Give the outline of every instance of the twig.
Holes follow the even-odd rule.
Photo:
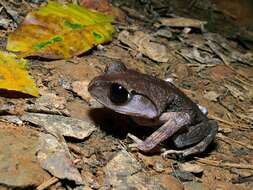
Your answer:
[[[233,83],[233,84],[242,88],[246,91],[250,91],[249,90],[246,86],[246,84],[242,83],[244,84],[241,84],[243,81],[237,77],[235,78],[238,80],[236,80],[232,79],[234,80],[227,79],[228,82]]]
[[[218,133],[217,136],[219,138],[225,142],[229,143],[230,144],[232,143],[230,142],[236,143],[249,149],[253,150],[253,146],[243,142],[239,141],[233,139],[223,135],[220,133]]]
[[[214,67],[218,65],[213,64],[188,64],[187,62],[187,66],[194,67],[204,66],[205,67]]]
[[[253,85],[249,83],[244,81],[237,76],[234,77],[242,83],[248,86],[253,87]]]
[[[47,181],[43,183],[36,188],[36,190],[43,190],[58,182],[60,180],[56,177],[53,177],[51,178]]]
[[[240,73],[231,66],[229,65],[225,65],[228,67],[234,72],[243,78],[251,82],[253,82],[251,79],[247,78],[247,76],[243,75],[245,74]],[[243,82],[250,86],[253,86],[249,84],[249,83]],[[237,77],[236,77],[237,79],[239,78]],[[240,81],[242,81],[241,79]]]
[[[244,125],[237,124],[233,122],[228,121],[218,117],[211,115],[210,118],[211,118],[218,121],[226,124],[232,127],[233,128],[236,128],[234,126],[238,126],[236,127],[237,129],[240,128],[247,129],[251,129],[251,128]]]
[[[246,169],[250,169],[253,170],[253,165],[251,164],[245,164],[239,163],[241,164],[233,163],[225,163],[221,161],[209,160],[210,159],[200,158],[195,157],[196,161],[204,164],[211,165],[217,167],[232,168]]]

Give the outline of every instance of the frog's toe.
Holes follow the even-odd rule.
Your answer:
[[[130,144],[127,146],[128,150],[133,151],[138,151],[139,149],[138,148],[138,144],[137,143],[134,143]]]
[[[133,141],[135,142],[133,143],[128,145],[128,149],[129,147],[132,151],[133,150],[139,149],[139,146],[144,142],[137,137],[129,133],[127,135],[128,139],[129,138]]]
[[[127,135],[128,138],[132,139],[135,143],[136,144],[140,144],[144,141],[141,140],[137,137],[129,133]]]
[[[130,144],[129,143],[128,148],[137,148],[138,146],[138,144],[134,143]]]
[[[185,151],[177,150],[166,150],[168,151],[164,151],[161,155],[162,155],[162,157],[166,158],[170,155],[175,155],[180,157],[183,156],[184,152]]]

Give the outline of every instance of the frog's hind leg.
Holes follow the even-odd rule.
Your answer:
[[[175,154],[184,157],[191,155],[200,153],[204,151],[207,147],[213,140],[216,134],[217,134],[218,128],[217,122],[213,120],[208,121],[208,123],[211,130],[210,131],[208,135],[202,140],[198,143],[192,147],[182,150],[168,150],[162,153],[162,156],[167,157],[167,155]]]
[[[173,135],[172,139],[176,147],[181,149],[187,147],[188,147],[202,141],[207,135],[211,133],[212,128],[209,123],[209,120],[206,120],[198,124],[185,126],[179,130],[176,134]]]

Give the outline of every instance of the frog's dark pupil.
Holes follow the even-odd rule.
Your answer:
[[[114,83],[111,85],[110,92],[110,100],[114,103],[120,104],[124,103],[128,100],[129,94],[127,90],[122,86],[116,83]]]

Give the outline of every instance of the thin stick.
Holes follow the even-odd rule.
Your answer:
[[[190,64],[187,63],[187,66],[194,67],[204,66],[205,67],[213,67],[218,65],[212,64],[192,64],[188,63]]]
[[[248,86],[253,87],[253,85],[245,81],[244,81],[237,76],[234,77],[242,83]],[[246,76],[245,75],[245,77],[246,77]]]
[[[51,178],[47,181],[43,183],[36,188],[36,190],[43,190],[58,182],[60,180],[56,177],[53,177]]]
[[[218,137],[222,140],[230,144],[232,143],[230,142],[236,143],[249,149],[253,150],[253,146],[243,142],[239,141],[233,139],[223,135],[220,133],[218,133],[217,136]]]
[[[236,128],[234,126],[237,126],[236,129],[237,127],[237,130],[239,126],[239,128],[247,129],[251,129],[252,128],[244,125],[242,125],[232,122],[228,121],[218,117],[212,115],[209,117],[215,120],[219,121],[228,125],[232,127],[232,128]]]
[[[253,165],[251,164],[245,164],[239,163],[241,164],[233,163],[224,163],[220,161],[211,160],[202,158],[199,158],[195,157],[197,162],[203,163],[204,164],[211,165],[217,167],[232,168],[246,169],[250,169],[253,170]]]

